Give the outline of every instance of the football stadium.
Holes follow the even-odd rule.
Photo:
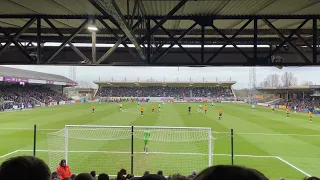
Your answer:
[[[86,91],[80,88],[78,95],[71,91],[72,98],[67,94],[63,93],[63,88],[78,90],[72,87],[78,84],[63,76],[34,72],[6,67],[1,67],[1,95],[2,99],[1,128],[1,152],[0,161],[2,162],[12,157],[23,155],[34,155],[44,160],[49,166],[51,170],[55,170],[61,159],[66,159],[70,168],[73,173],[88,172],[95,170],[97,173],[108,172],[110,176],[116,176],[119,169],[124,168],[138,176],[142,176],[145,171],[155,172],[162,170],[167,176],[178,172],[184,175],[191,175],[192,171],[200,171],[206,167],[217,164],[238,165],[253,167],[263,172],[271,179],[282,177],[289,179],[295,179],[310,175],[318,175],[318,150],[319,140],[318,126],[320,118],[316,116],[310,121],[308,114],[309,108],[319,107],[319,99],[312,97],[318,95],[319,86],[278,88],[257,88],[261,95],[251,96],[251,104],[237,97],[232,86],[238,82],[233,81],[201,82],[184,81],[170,82],[128,82],[111,80],[107,81],[95,81],[99,88],[93,91]],[[145,131],[150,131],[146,148]],[[270,93],[274,95],[272,100],[260,96],[269,97]],[[314,115],[319,113],[318,109],[312,109]],[[290,109],[289,118],[286,113],[286,108]]]
[[[21,0],[0,0],[0,180],[241,180],[297,180],[320,180],[320,108],[319,51],[320,37],[319,32],[320,0]]]

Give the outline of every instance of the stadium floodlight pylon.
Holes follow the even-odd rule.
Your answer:
[[[48,146],[49,167],[54,171],[61,159],[66,159],[72,171],[76,173],[87,172],[94,170],[98,172],[107,172],[111,174],[118,172],[121,168],[130,169],[132,174],[141,175],[147,170],[151,172],[162,170],[168,173],[189,173],[193,170],[199,170],[212,165],[213,151],[213,141],[211,128],[195,127],[172,127],[150,126],[107,126],[85,125],[66,125],[64,129],[56,132],[46,134]],[[149,129],[151,133],[148,144],[149,154],[144,154],[144,132]]]

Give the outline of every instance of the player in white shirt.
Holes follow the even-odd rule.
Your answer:
[[[214,102],[212,102],[212,109],[214,106]]]
[[[254,112],[255,107],[254,103],[253,105],[252,103],[252,109]]]
[[[297,106],[294,106],[294,113],[298,112],[297,111]]]
[[[199,104],[198,111],[198,112],[202,111],[202,104]]]
[[[158,107],[159,111],[161,111],[161,104],[159,102]]]
[[[120,104],[120,111],[122,111],[122,104]]]
[[[138,108],[140,105],[140,101],[138,101]]]

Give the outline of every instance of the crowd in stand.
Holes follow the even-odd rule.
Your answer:
[[[51,173],[49,168],[46,163],[42,160],[38,158],[31,156],[17,156],[9,159],[1,164],[0,169],[0,180],[110,180],[109,174],[103,173],[97,175],[95,171],[88,173],[72,174],[69,167],[64,160],[62,160],[56,171]],[[164,176],[162,171],[160,171],[156,174],[151,174],[147,170],[142,177],[136,177],[131,174],[127,174],[126,170],[122,169],[118,172],[117,177],[113,180],[268,180],[268,177],[256,169],[248,168],[240,166],[222,165],[217,165],[206,168],[197,174],[194,170],[191,175],[187,176],[179,174],[170,175],[167,177]],[[315,177],[305,177],[304,180],[320,180],[319,178]],[[283,180],[286,178],[281,178],[279,179]]]
[[[11,102],[3,104],[4,109],[8,109],[12,108],[13,105],[16,105],[20,107],[22,106],[26,107],[28,105],[33,105],[42,103],[46,104],[54,101],[57,102],[65,99],[62,93],[60,93],[56,92],[44,87],[35,85],[24,85],[9,83],[4,83],[0,84],[0,100],[3,102]]]
[[[316,97],[312,97],[307,95],[304,96],[306,97],[298,97],[294,99],[291,99],[287,101],[283,99],[282,99],[276,104],[281,105],[285,105],[292,108],[297,107],[295,108],[305,109],[303,108],[309,109],[313,109],[320,108],[320,98]]]
[[[152,86],[144,87],[138,86],[140,87],[103,87],[99,89],[98,94],[99,95],[103,97],[177,97],[175,98],[184,97],[206,97],[210,98],[219,97],[233,97],[233,93],[231,89],[232,88],[220,87],[186,87],[156,86]]]

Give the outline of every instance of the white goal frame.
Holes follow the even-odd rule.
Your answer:
[[[208,166],[212,166],[213,153],[212,134],[211,128],[199,127],[177,127],[157,126],[115,126],[95,125],[65,125],[65,129],[64,127],[65,132],[64,137],[65,135],[65,159],[68,163],[68,145],[69,133],[69,129],[72,128],[79,127],[79,128],[83,127],[84,128],[129,128],[127,129],[132,128],[132,137],[133,139],[134,128],[139,128],[144,129],[148,128],[155,129],[177,129],[196,130],[200,130],[207,131],[208,135]]]

